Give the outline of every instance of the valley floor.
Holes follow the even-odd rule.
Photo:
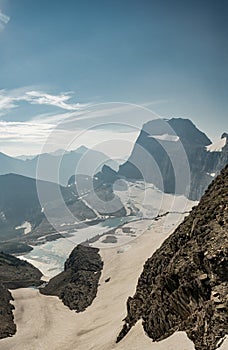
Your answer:
[[[120,251],[120,247],[101,249],[100,253],[104,262],[104,267],[97,296],[92,305],[85,312],[78,314],[64,306],[58,298],[42,295],[35,289],[20,289],[13,291],[15,310],[15,320],[18,330],[15,336],[0,341],[0,350],[101,350],[109,350],[113,349],[120,350],[194,350],[193,344],[183,332],[176,333],[169,338],[159,343],[153,343],[144,333],[139,322],[120,343],[116,344],[115,340],[122,326],[122,321],[126,314],[126,301],[129,296],[133,296],[137,282],[145,261],[161,244],[180,222],[180,215],[170,214],[156,222],[143,234],[128,244],[128,248]],[[226,341],[220,349],[225,349],[227,345]],[[109,283],[104,281],[110,277]]]

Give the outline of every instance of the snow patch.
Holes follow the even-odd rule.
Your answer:
[[[206,146],[206,150],[210,152],[221,152],[223,148],[226,144],[227,139],[226,138],[225,136],[224,138],[223,138],[220,140],[216,142],[211,144],[208,146]]]
[[[215,177],[216,175],[216,173],[208,173],[206,174],[212,177]]]
[[[20,226],[15,227],[16,230],[20,229],[24,229],[24,234],[27,234],[31,232],[32,228],[32,226],[30,222],[26,221]]]
[[[2,212],[4,211],[0,212],[0,220],[2,221],[6,221],[6,217],[4,212]]]
[[[154,138],[160,140],[167,141],[176,142],[180,140],[179,136],[175,135],[164,134],[162,135],[150,135],[147,137]]]

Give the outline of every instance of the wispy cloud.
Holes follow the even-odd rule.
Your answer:
[[[78,110],[85,106],[79,103],[66,103],[72,98],[71,93],[64,93],[57,95],[53,95],[38,91],[28,91],[24,97],[24,100],[29,102],[33,104],[48,105],[55,106],[65,110]]]
[[[7,96],[9,95],[5,94],[4,90],[1,90],[0,93],[0,112],[1,114],[6,111],[14,108],[18,105],[15,104],[15,99],[11,97],[13,96]]]
[[[137,133],[141,130],[142,124],[150,120],[159,118],[159,115],[154,112],[143,105],[141,105],[117,102],[112,102],[108,103],[105,103],[90,105],[86,108],[76,111],[69,111],[61,113],[48,113],[35,116],[32,120],[37,123],[45,123],[55,125],[55,133],[60,133],[65,136],[67,134],[66,139],[70,139],[68,132],[78,130],[81,132],[96,131],[97,135],[100,129],[101,133],[105,132],[110,133],[126,134]]]
[[[158,100],[154,100],[143,103],[143,106],[148,107],[154,105],[159,105],[167,103],[169,103],[172,101],[169,99],[156,99]]]
[[[44,140],[49,132],[53,129],[54,125],[37,123],[29,122],[16,122],[0,121],[0,140],[2,140],[6,139],[10,140],[10,139],[15,141],[18,139],[26,138],[33,139],[39,137],[41,137],[43,141]]]
[[[110,103],[93,104],[83,105],[88,108],[79,109],[75,111],[64,112],[66,113],[39,115],[32,119],[38,122],[43,122],[56,124],[56,122],[62,122],[63,125],[70,123],[75,122],[75,123],[88,120],[96,120],[100,118],[106,118],[113,117],[117,115],[122,115],[127,112],[132,112],[136,108],[135,105],[119,103],[114,103],[110,102]]]
[[[10,17],[5,14],[0,10],[0,30],[3,30],[6,24],[9,22],[10,18]]]
[[[30,104],[37,105],[43,105],[56,107],[64,110],[71,111],[77,111],[83,108],[88,106],[88,104],[76,103],[69,103],[72,98],[72,93],[67,92],[59,94],[51,94],[41,91],[31,90],[28,88],[19,88],[21,89],[7,90],[0,90],[0,115],[10,110],[19,106],[20,102],[26,102]]]
[[[76,112],[63,113],[61,116],[54,115],[53,118],[53,122],[55,118],[63,118],[59,122],[59,126],[64,128],[77,127],[77,126],[83,129],[93,128],[106,130],[112,128],[117,129],[121,132],[123,129],[132,132],[133,129],[141,129],[143,123],[147,122],[147,121],[159,118],[158,114],[145,106],[136,104],[117,102],[110,102],[108,103],[104,103],[91,105],[83,110]]]

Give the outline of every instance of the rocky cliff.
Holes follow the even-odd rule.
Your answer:
[[[99,281],[103,267],[103,263],[99,254],[99,249],[88,247],[82,245],[78,245],[71,253],[65,264],[64,271],[50,280],[48,284],[43,288],[39,289],[41,293],[47,295],[54,295],[59,297],[63,302],[67,306],[71,309],[75,310],[78,312],[84,311],[93,301],[96,296]]]
[[[13,319],[14,319],[12,311],[15,308],[10,303],[13,299],[11,294],[1,283],[0,286],[0,335],[0,339],[11,336],[16,333],[16,326],[14,323]]]
[[[18,288],[22,288],[30,286],[37,286],[41,284],[41,278],[42,274],[39,270],[28,263],[8,254],[0,253],[0,339],[11,336],[16,333],[16,326],[14,323],[14,319],[12,311],[15,308],[10,303],[13,299],[11,293],[6,289],[8,288],[13,289]]]
[[[224,337],[228,332],[228,239],[227,235],[228,229],[228,165],[211,184],[197,207],[194,207],[191,213],[145,264],[141,275],[139,279],[134,297],[129,297],[127,304],[127,315],[124,321],[124,325],[117,339],[119,342],[139,320],[142,319],[145,332],[154,342],[166,338],[176,331],[185,331],[189,338],[194,342],[196,350],[214,350],[220,345]]]
[[[29,263],[25,261],[19,259],[11,255],[0,252],[0,281],[6,288],[13,289],[20,288],[24,288],[32,286],[38,286],[41,284],[41,280],[42,274],[39,270]]]
[[[124,177],[131,180],[144,180],[153,184],[157,187],[165,192],[170,193],[184,194],[192,200],[199,200],[210,183],[228,162],[228,150],[227,135],[225,132],[222,136],[226,143],[222,149],[217,149],[212,147],[208,149],[209,146],[213,146],[210,139],[202,132],[188,119],[174,118],[169,120],[157,119],[144,124],[128,161],[121,165],[118,174],[119,177]]]

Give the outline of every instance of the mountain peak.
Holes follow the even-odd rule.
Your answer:
[[[81,154],[82,154],[88,151],[88,148],[86,146],[82,145],[80,147],[73,151]]]
[[[225,131],[221,136],[221,139],[226,138],[228,141],[228,135]]]
[[[10,159],[15,159],[13,157],[2,152],[0,152],[0,157],[4,158],[2,157]]]
[[[142,180],[152,183],[161,190],[168,193],[175,193],[187,195],[189,199],[198,200],[204,192],[210,182],[213,178],[227,163],[227,147],[224,147],[227,141],[227,137],[220,140],[218,144],[212,144],[211,140],[202,131],[197,128],[191,120],[182,118],[172,118],[168,120],[164,119],[155,119],[144,124],[133,149],[128,161],[121,165],[119,169],[118,175],[129,179]],[[184,165],[186,171],[185,175],[180,171],[183,167],[183,160],[189,165],[189,170],[191,179],[189,182],[187,172],[188,166]],[[160,172],[158,176],[158,167]]]
[[[143,125],[143,130],[151,136],[156,135],[174,135],[178,136],[183,143],[187,143],[191,144],[195,146],[207,146],[212,143],[210,139],[206,136],[206,134],[199,130],[191,120],[179,117],[178,118],[164,119],[156,119],[149,121]]]
[[[212,143],[210,139],[206,136],[206,134],[199,130],[196,126],[191,120],[182,118],[173,118],[168,121],[169,124],[180,138],[193,144],[203,146],[207,146],[211,144]]]

